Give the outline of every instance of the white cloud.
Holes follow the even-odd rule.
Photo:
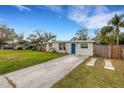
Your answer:
[[[123,12],[121,11],[109,12],[108,8],[105,6],[70,6],[68,12],[69,10],[68,14],[68,18],[83,26],[88,27],[86,28],[93,29],[100,28],[106,25],[107,25],[107,23],[112,17],[113,16],[115,15],[113,14],[120,14]]]
[[[25,6],[19,5],[15,5],[17,6],[13,6],[16,7],[18,10],[23,11],[31,11],[31,9]]]
[[[63,14],[63,7],[60,5],[45,5],[43,6],[38,6],[38,8],[43,9],[47,9],[53,12],[55,12],[57,17],[61,19],[63,16],[62,12]]]
[[[98,5],[100,6],[93,6],[95,10],[95,12],[94,10],[95,14],[102,14],[109,11],[107,7],[106,6],[102,6]]]
[[[62,10],[62,6],[58,5],[45,5],[47,6],[43,6],[51,10],[52,11],[57,12],[61,12]]]
[[[116,14],[120,14],[123,12],[119,11],[117,12],[108,13],[104,13],[96,15],[95,15],[86,19],[85,24],[86,27],[91,28],[100,28],[106,25],[107,25],[108,21],[111,20],[112,17]]]
[[[82,23],[82,20],[84,20],[86,18],[86,14],[84,14],[84,12],[86,13],[86,11],[84,11],[85,10],[85,7],[84,6],[70,6],[68,11],[69,11],[68,18],[78,23],[79,23],[79,24]],[[84,11],[84,12],[83,12]],[[87,11],[88,12],[88,11]]]

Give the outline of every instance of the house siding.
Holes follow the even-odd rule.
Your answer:
[[[76,46],[75,45],[76,51],[76,55],[86,55],[93,56],[93,43],[91,42],[87,42],[88,44],[88,48],[81,48],[81,43],[79,42],[80,43],[75,42]],[[54,43],[56,42],[52,43],[52,47],[55,48],[56,52],[61,53],[67,53],[71,54],[71,44],[73,43],[68,42],[64,43],[66,44],[66,50],[59,50],[59,43],[57,42],[58,43]],[[49,44],[46,44],[46,51],[49,51],[50,47],[49,48]]]
[[[76,46],[76,54],[79,55],[88,55],[93,56],[93,43],[88,43],[88,48],[81,48],[81,43],[77,43]]]

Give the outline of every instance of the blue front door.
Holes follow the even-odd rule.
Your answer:
[[[74,54],[75,54],[76,48],[75,49],[75,44],[71,44],[71,53]]]

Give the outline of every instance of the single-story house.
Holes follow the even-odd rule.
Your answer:
[[[54,48],[56,52],[61,53],[66,53],[80,55],[87,55],[92,56],[93,54],[93,45],[94,41],[87,40],[85,41],[56,41],[48,42],[43,44],[43,49],[46,51],[48,51],[52,48]]]

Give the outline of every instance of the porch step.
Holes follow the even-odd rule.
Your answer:
[[[115,70],[115,69],[112,64],[111,61],[112,60],[104,60],[105,64],[104,68],[111,70]]]
[[[94,66],[97,59],[95,58],[91,58],[90,63],[89,61],[86,65],[90,66]]]

